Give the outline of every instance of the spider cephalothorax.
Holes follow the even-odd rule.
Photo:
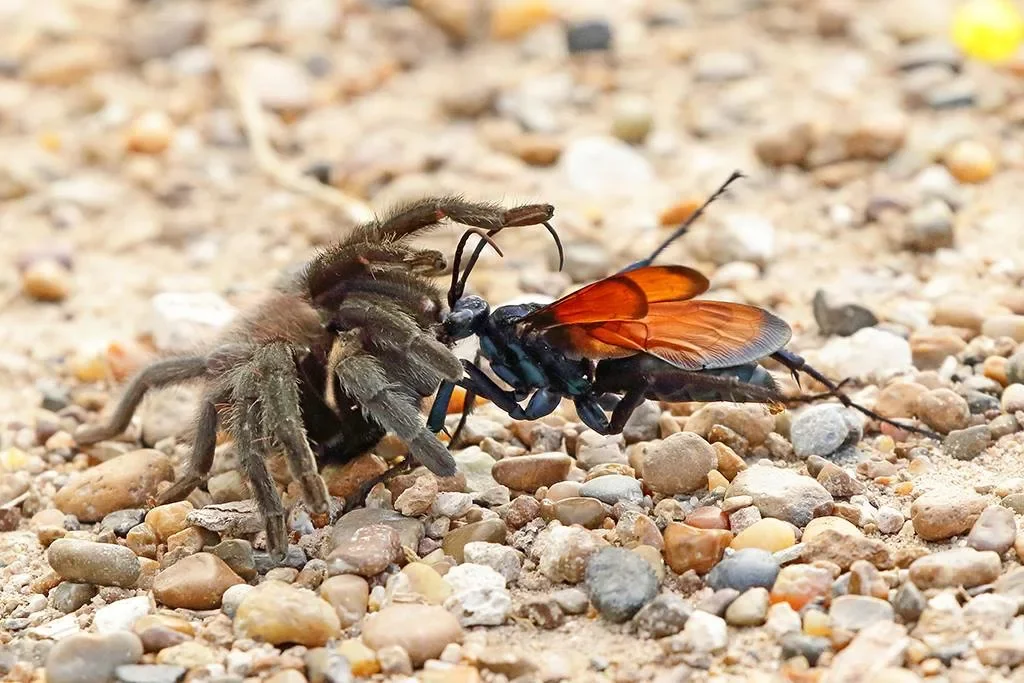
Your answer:
[[[485,241],[502,228],[546,223],[554,211],[549,205],[532,205],[506,210],[493,205],[470,203],[457,198],[421,199],[381,220],[361,225],[347,238],[322,251],[298,273],[242,314],[204,353],[158,360],[135,375],[107,423],[82,427],[75,437],[80,446],[111,438],[125,430],[147,390],[192,380],[204,382],[189,469],[159,498],[159,504],[181,500],[202,483],[212,466],[218,424],[232,436],[255,501],[265,521],[268,549],[274,558],[283,558],[288,544],[285,510],[265,461],[270,454],[282,452],[310,510],[320,515],[329,511],[331,501],[317,466],[325,461],[347,461],[372,447],[388,431],[407,443],[410,455],[440,477],[453,475],[456,465],[444,445],[425,426],[420,410],[421,399],[434,393],[442,380],[456,381],[464,374],[460,361],[438,337],[447,309],[442,294],[427,277],[439,275],[447,266],[441,253],[409,246],[407,238],[448,221],[469,225]],[[457,277],[465,236],[456,255],[453,282]]]

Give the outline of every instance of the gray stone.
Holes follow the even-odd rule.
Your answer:
[[[638,631],[652,638],[661,638],[673,635],[682,630],[686,622],[694,610],[693,606],[676,593],[663,593],[656,597],[640,609],[633,618],[633,624]]]
[[[98,588],[91,584],[64,581],[49,592],[49,603],[51,607],[65,613],[73,612],[89,602],[98,593]]]
[[[50,651],[46,661],[45,671],[47,683],[107,683],[114,678],[115,671],[119,666],[138,662],[142,658],[143,648],[140,639],[133,633],[125,631],[103,635],[79,633],[60,640]]]
[[[47,558],[52,568],[63,578],[73,582],[129,588],[134,586],[141,571],[140,562],[131,550],[124,546],[73,539],[59,539],[51,544],[47,552]]]
[[[115,671],[115,675],[119,683],[177,683],[183,679],[187,671],[184,666],[164,665],[160,664],[152,665],[138,665],[133,664],[119,666]]]
[[[637,479],[624,475],[610,474],[595,478],[583,484],[578,495],[585,497],[595,498],[610,505],[623,501],[634,503],[638,503],[643,500],[643,492],[640,483]]]
[[[756,548],[745,548],[737,551],[717,564],[707,576],[707,584],[714,589],[732,588],[742,593],[754,587],[762,587],[770,589],[773,585],[780,570],[779,564],[770,552]]]
[[[654,598],[658,589],[658,580],[649,563],[639,555],[625,549],[610,547],[601,550],[590,558],[587,566],[585,579],[591,601],[604,618],[615,623],[625,622],[634,616],[643,606]]]

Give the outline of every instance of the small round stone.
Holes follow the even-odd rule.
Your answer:
[[[636,144],[642,143],[647,137],[651,130],[653,123],[653,114],[650,102],[646,97],[635,95],[626,95],[617,99],[614,105],[612,125],[612,134],[627,143]]]
[[[965,139],[957,142],[947,151],[944,160],[946,167],[957,180],[964,183],[978,183],[986,181],[993,175],[996,165],[996,159],[992,152],[986,145],[974,140]]]
[[[340,634],[340,624],[338,616],[330,604],[312,592],[277,581],[265,581],[251,590],[238,607],[233,621],[235,637],[259,639],[275,645],[286,643],[294,643],[312,647],[319,647]]]
[[[242,583],[231,586],[224,592],[221,598],[221,609],[229,617],[234,618],[238,607],[248,594],[254,588],[251,585]]]
[[[346,628],[360,621],[366,613],[369,595],[369,586],[366,580],[359,576],[347,574],[327,578],[321,585],[319,589],[320,596],[334,608],[341,623],[342,628]]]
[[[639,503],[643,498],[643,492],[639,481],[633,477],[616,474],[610,474],[593,479],[583,484],[579,491],[579,496],[594,498],[609,505],[614,505],[621,501]]]
[[[81,522],[98,522],[106,515],[117,510],[144,507],[149,499],[156,495],[158,485],[163,481],[173,480],[174,474],[169,457],[160,451],[145,449],[130,452],[111,459],[73,476],[57,493],[53,499],[56,507],[67,514],[74,514]]]
[[[98,592],[97,587],[91,584],[64,581],[50,591],[48,598],[51,607],[64,613],[71,613],[88,603]]]
[[[668,495],[693,492],[706,487],[708,473],[717,465],[717,454],[708,442],[697,434],[690,432],[677,432],[655,445],[647,454],[643,461],[642,472],[645,483],[654,491]]]
[[[930,541],[940,541],[967,532],[974,524],[989,503],[985,498],[972,492],[960,489],[937,489],[919,496],[911,506],[911,517],[915,531],[922,539]]]
[[[766,620],[770,603],[768,589],[761,587],[755,587],[747,590],[729,605],[725,613],[725,620],[730,625],[739,627],[756,626],[764,624]]]
[[[980,551],[991,550],[1001,555],[1012,547],[1017,534],[1017,530],[1015,518],[1013,511],[1006,507],[999,505],[993,505],[984,509],[973,526],[967,537],[968,546]]]
[[[658,590],[658,579],[648,563],[638,555],[622,548],[605,548],[589,558],[585,581],[592,602],[604,618],[614,623],[621,623],[630,619],[648,602],[654,598]]]
[[[58,641],[52,648],[46,658],[45,672],[47,683],[106,683],[114,678],[114,672],[120,665],[137,663],[141,659],[143,652],[142,644],[135,634],[122,631],[103,635],[98,634],[76,633]]]
[[[201,552],[183,559],[160,572],[154,580],[152,590],[155,599],[170,607],[198,610],[216,609],[220,607],[223,594],[230,586],[245,583],[225,562],[215,555],[205,552]]]
[[[496,543],[504,543],[508,534],[508,530],[504,522],[499,519],[488,519],[477,522],[469,523],[450,532],[445,536],[442,542],[442,548],[445,554],[455,558],[458,563],[464,561],[464,549],[466,544],[476,541],[482,541]]]
[[[401,541],[398,533],[392,528],[378,523],[358,530],[351,537],[344,539],[335,547],[327,558],[329,574],[353,573],[366,577],[375,576],[383,571],[393,562],[397,561],[401,552]]]
[[[715,506],[702,506],[695,509],[687,515],[684,521],[686,525],[702,529],[719,529],[730,530],[729,517],[722,509]]]
[[[787,602],[794,610],[799,610],[811,601],[828,595],[832,587],[833,577],[832,573],[826,569],[810,565],[800,564],[795,564],[781,568],[771,591],[771,603]]]
[[[750,496],[762,516],[778,518],[800,527],[806,526],[813,518],[831,513],[833,506],[832,496],[815,480],[790,470],[767,465],[757,465],[739,473],[728,488],[725,497]]]
[[[715,590],[732,589],[742,592],[754,587],[772,588],[780,570],[779,564],[770,552],[755,548],[747,548],[739,550],[723,560],[708,573],[707,584]]]
[[[195,508],[189,501],[182,501],[155,507],[145,514],[145,523],[156,533],[158,541],[165,542],[173,535],[185,529],[189,526],[186,518],[189,513]]]
[[[464,548],[464,557],[466,562],[490,567],[503,576],[508,583],[513,583],[518,577],[521,570],[522,558],[519,552],[513,548],[498,543],[480,542],[470,542]]]
[[[854,632],[858,632],[880,621],[893,621],[895,614],[893,607],[885,600],[870,596],[854,595],[843,595],[833,599],[829,614],[833,627]]]
[[[656,597],[637,612],[633,619],[633,623],[639,631],[653,638],[662,638],[673,635],[682,630],[694,609],[692,605],[676,593],[664,593]]]
[[[978,551],[971,548],[957,548],[927,555],[914,561],[909,567],[909,579],[921,590],[932,588],[945,588],[961,586],[968,588],[993,582],[999,577],[1001,562],[998,554],[991,551]]]
[[[847,416],[844,408],[834,405],[824,404],[817,406],[813,406],[801,412],[794,420],[790,429],[790,438],[797,456],[803,458],[813,455],[826,457],[859,440],[861,432]]]
[[[542,516],[549,520],[556,519],[566,526],[577,524],[586,528],[594,529],[600,527],[608,515],[604,504],[595,498],[574,497],[561,500],[549,505],[542,506]]]
[[[127,548],[119,545],[72,539],[59,539],[51,544],[47,552],[47,559],[51,567],[64,579],[73,582],[129,588],[135,586],[141,572],[141,566],[137,557]]]
[[[153,110],[143,113],[132,122],[127,135],[127,146],[130,151],[145,154],[158,154],[167,149],[171,142],[174,134],[174,123],[164,111]]]
[[[573,463],[569,456],[562,454],[539,454],[505,458],[496,462],[492,469],[492,475],[496,481],[514,491],[534,492],[542,486],[550,486],[565,479]]]
[[[738,533],[729,546],[736,550],[748,548],[756,548],[772,552],[776,552],[794,545],[796,541],[794,529],[791,524],[775,518],[764,518]]]
[[[680,574],[692,569],[699,574],[707,573],[720,561],[733,537],[731,532],[719,529],[700,529],[677,522],[671,522],[666,527],[664,533],[664,553],[666,562],[673,571]]]
[[[580,527],[567,527],[558,525],[548,528],[543,536],[539,536],[536,542],[540,544],[539,571],[552,582],[578,583],[583,580],[590,557],[608,544],[589,531]]]
[[[43,258],[34,261],[27,266],[21,275],[22,288],[26,295],[38,301],[49,302],[60,302],[67,298],[71,291],[72,285],[72,276],[66,266],[56,259]]]
[[[970,411],[967,401],[960,395],[948,388],[938,388],[921,395],[918,399],[916,413],[930,427],[941,433],[947,433],[951,431],[967,427],[970,416]]]
[[[378,651],[385,647],[398,646],[407,652],[414,666],[419,667],[427,660],[437,658],[449,643],[462,643],[463,631],[455,616],[440,606],[410,604],[393,604],[366,618],[362,628],[362,639],[367,646]]]
[[[425,514],[430,510],[439,491],[437,480],[433,475],[425,475],[419,477],[413,485],[401,493],[394,501],[394,508],[409,518]]]

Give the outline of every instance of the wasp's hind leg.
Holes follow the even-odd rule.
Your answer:
[[[860,412],[869,418],[902,430],[923,435],[936,440],[941,440],[941,436],[930,430],[902,423],[885,417],[855,402],[841,391],[841,385],[834,382],[825,376],[819,371],[807,364],[806,360],[798,355],[784,349],[771,354],[771,357],[795,373],[802,372],[824,385],[828,390],[825,396],[833,396],[845,406]]]

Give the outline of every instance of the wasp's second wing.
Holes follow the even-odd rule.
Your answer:
[[[786,322],[763,309],[737,303],[701,300],[665,302],[651,305],[644,319],[561,326],[548,331],[545,335],[553,344],[573,353],[595,360],[647,353],[682,369],[694,371],[729,367],[759,360],[784,347],[791,338],[792,330]]]
[[[608,277],[591,284],[535,311],[524,318],[523,323],[536,330],[544,330],[564,325],[578,325],[623,320],[639,320],[646,317],[652,304],[690,299],[706,291],[709,286],[707,278],[696,270],[682,266],[649,266]]]

